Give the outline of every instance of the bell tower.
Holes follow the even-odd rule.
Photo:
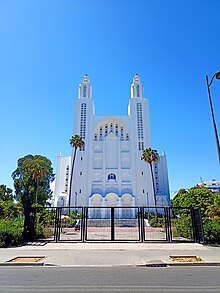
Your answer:
[[[87,100],[92,98],[92,91],[88,75],[86,73],[83,77],[82,83],[80,85],[79,83],[78,95],[78,99],[82,99]]]
[[[140,79],[138,74],[137,75],[137,72],[133,78],[133,83],[131,85],[131,98],[142,99],[144,98],[144,88],[143,84],[140,83]]]

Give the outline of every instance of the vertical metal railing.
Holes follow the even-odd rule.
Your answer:
[[[53,241],[58,242],[67,241],[71,242],[101,241],[149,242],[147,241],[171,242],[175,241],[182,242],[192,242],[204,243],[204,239],[202,219],[200,209],[196,207],[191,209],[182,207],[178,208],[164,207],[158,207],[158,212],[160,209],[160,214],[158,214],[158,219],[159,223],[155,224],[154,220],[155,214],[155,207],[71,207],[72,214],[69,220],[66,211],[67,207],[58,207],[56,208],[29,208],[25,210],[24,233],[23,232],[24,241],[33,241],[37,240],[35,231],[36,221],[47,212],[51,224],[45,228],[52,230],[50,238],[44,239],[40,239],[40,241]],[[76,220],[80,220],[80,227],[78,230],[73,224]],[[66,216],[70,224],[64,225],[64,219]]]

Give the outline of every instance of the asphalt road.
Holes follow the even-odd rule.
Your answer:
[[[158,292],[162,293],[169,292],[208,292],[220,292],[220,267],[170,267],[158,268],[154,267],[150,268],[142,267],[82,267],[78,268],[64,267],[0,267],[0,292],[8,293],[19,292],[28,292],[32,293],[51,292],[55,293],[62,292],[142,292],[153,293]]]

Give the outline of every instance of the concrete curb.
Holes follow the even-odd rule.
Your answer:
[[[15,263],[5,262],[4,263],[0,263],[0,266],[11,266],[9,267],[14,266],[43,266],[45,265],[44,262],[25,262],[27,263],[23,262],[19,263],[20,262]]]
[[[186,266],[184,267],[191,266],[220,266],[220,263],[218,262],[173,262],[160,261],[156,262],[147,262],[144,264],[136,264],[137,267],[165,267],[182,266]]]
[[[169,262],[168,261],[167,266],[220,266],[220,263],[214,262],[195,262],[189,263],[191,262],[185,263],[187,262],[183,263],[185,262],[180,263],[182,262],[171,263]]]
[[[106,265],[60,265],[51,263],[37,262],[26,262],[28,263],[22,262],[12,263],[8,262],[0,263],[0,267],[6,266],[10,266],[10,267],[14,266],[18,267],[16,266],[23,267],[21,266],[30,267],[34,266],[37,267],[43,266],[46,267],[80,267],[121,267],[119,266],[126,267],[168,267],[181,266],[185,267],[192,266],[200,266],[198,267],[205,266],[211,267],[214,266],[220,266],[220,263],[216,262],[199,262],[201,263],[195,262],[191,262],[193,263],[187,262],[174,262],[176,263],[166,262],[161,261],[159,262],[153,262],[138,264],[127,264],[129,265],[121,264],[114,264],[110,265],[104,264]]]

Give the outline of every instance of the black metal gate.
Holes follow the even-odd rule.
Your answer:
[[[86,207],[85,222],[85,241],[141,241],[141,226],[140,216],[141,207],[105,207],[107,208],[99,207]]]
[[[147,207],[71,207],[43,208],[30,208],[25,211],[24,238],[27,241],[43,241],[66,242],[104,241],[145,242],[151,241],[168,242],[197,242],[204,243],[203,229],[200,208],[189,208],[151,207]]]

